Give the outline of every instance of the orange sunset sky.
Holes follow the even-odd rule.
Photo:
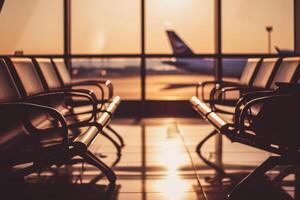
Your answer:
[[[140,53],[140,0],[72,0],[72,53]],[[223,52],[228,53],[232,52],[239,53],[267,53],[267,35],[265,25],[272,25],[274,29],[272,33],[272,46],[276,45],[282,48],[293,49],[293,0],[223,0]],[[6,0],[0,16],[0,54],[12,53],[16,50],[22,50],[26,53],[63,53],[63,5],[61,0]],[[214,0],[146,0],[146,53],[171,53],[171,49],[166,36],[165,29],[174,29],[196,53],[214,53]]]

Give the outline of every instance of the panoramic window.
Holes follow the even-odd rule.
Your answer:
[[[172,1],[166,0],[155,0],[151,1],[146,1],[146,52],[152,54],[175,54],[183,56],[194,56],[195,54],[214,53],[214,2],[210,0],[186,0],[188,1],[176,0]],[[214,59],[210,58],[173,58],[168,57],[157,59],[147,59],[146,99],[159,99],[176,100],[189,99],[194,92],[194,86],[196,82],[213,79],[213,65]]]
[[[222,3],[222,39],[223,53],[230,53],[247,54],[256,53],[273,54],[292,53],[294,49],[294,41],[293,37],[294,33],[293,6],[293,0],[261,0],[257,1],[241,0],[226,0],[226,3]],[[238,81],[243,71],[247,61],[247,57],[243,58],[231,58],[223,59],[223,80]],[[227,93],[227,96],[235,97],[240,95],[234,93]],[[255,67],[256,65],[251,66]]]
[[[96,54],[94,55],[107,54],[136,54],[140,53],[140,0],[113,0],[109,1],[103,0],[90,0],[90,1],[72,0],[72,37],[72,54],[79,54],[84,56],[81,58],[72,59],[72,67],[73,65],[72,75],[76,78],[80,79],[93,78],[109,79],[114,83],[116,95],[122,96],[122,99],[140,99],[141,84],[140,83],[140,58],[99,58],[95,57],[91,58],[86,57],[83,55]]]
[[[140,78],[140,58],[129,59],[119,58],[73,58],[72,61],[72,74],[73,78],[82,80],[87,79],[93,79],[97,78],[102,79],[107,79],[111,80],[114,86],[114,93],[122,97],[122,99],[131,100],[140,99],[140,85],[141,87]]]
[[[109,0],[111,1],[103,0],[91,0],[82,2],[82,0],[72,0],[72,27],[72,54],[116,54],[120,53],[124,54],[133,53],[140,53],[140,0]]]
[[[222,15],[223,29],[223,53],[277,53],[277,49],[286,49],[293,50],[294,41],[293,38],[294,31],[293,8],[293,0],[258,0],[254,1],[244,0],[227,0],[223,5]]]
[[[38,0],[28,0],[24,1],[16,0],[5,1],[1,11],[0,22],[0,54],[63,54],[63,2],[59,0],[44,1]]]

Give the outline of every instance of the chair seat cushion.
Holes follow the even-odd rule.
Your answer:
[[[12,131],[18,131],[15,137],[12,138],[0,146],[0,156],[3,163],[7,165],[24,163],[28,162],[32,162],[43,155],[50,154],[54,149],[58,150],[63,148],[61,144],[62,140],[62,130],[57,128],[52,129],[48,129],[38,132],[29,134],[24,128],[19,128]],[[69,138],[72,138],[71,133]],[[53,149],[50,152],[49,149]]]
[[[300,148],[300,142],[299,138],[300,124],[299,116],[300,110],[299,102],[299,98],[294,99],[288,99],[277,101],[268,102],[263,104],[258,104],[254,109],[253,114],[251,108],[251,114],[256,116],[252,116],[252,128],[256,135],[270,141],[274,144],[283,145],[295,148]]]

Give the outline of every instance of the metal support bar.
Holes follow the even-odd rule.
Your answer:
[[[141,0],[141,56],[141,68],[140,72],[141,76],[141,92],[142,110],[142,115],[144,112],[144,103],[146,99],[146,65],[145,48],[145,0]]]
[[[201,149],[206,142],[207,141],[212,137],[214,136],[218,136],[218,134],[221,138],[223,136],[220,134],[214,129],[213,131],[200,141],[196,148],[196,152],[199,156],[202,161],[207,165],[212,168],[216,171],[216,176],[212,177],[206,177],[205,180],[209,183],[217,182],[218,181],[222,181],[223,178],[227,178],[228,176],[224,170],[220,162],[219,163],[219,159],[216,159],[216,163],[214,163],[205,158],[202,154]],[[221,152],[220,152],[221,154],[223,153]]]
[[[112,126],[108,124],[106,127],[111,132],[117,137],[120,143],[120,146],[123,147],[125,146],[124,140],[120,134],[114,129],[111,127]]]
[[[297,165],[295,171],[295,199],[300,199],[300,165]]]
[[[63,6],[64,28],[64,49],[63,56],[66,62],[66,65],[69,70],[71,70],[71,62],[70,58],[71,52],[71,0],[64,0]]]
[[[215,80],[217,81],[221,81],[222,79],[222,11],[221,13],[222,9],[221,5],[222,0],[215,0],[215,11],[214,9],[215,17],[215,40],[215,50],[216,56],[214,69],[215,71]]]
[[[240,199],[242,196],[244,191],[252,184],[254,184],[257,179],[262,177],[266,172],[273,168],[280,163],[283,163],[283,158],[281,157],[277,157],[273,156],[271,157],[270,157],[264,162],[259,166],[251,173],[247,176],[234,187],[229,196],[229,199]]]
[[[294,0],[294,48],[296,53],[300,53],[300,0]]]
[[[108,179],[109,181],[109,185],[115,185],[116,180],[116,176],[113,170],[104,163],[92,153],[89,151],[88,151],[81,155],[85,160],[88,163],[95,166],[96,167],[102,171]]]

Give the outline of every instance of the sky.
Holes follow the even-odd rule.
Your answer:
[[[140,0],[72,0],[72,53],[91,53],[95,54],[108,53],[140,53]],[[293,49],[293,0],[223,0],[222,20],[223,24],[223,53],[267,53],[267,33],[264,26],[273,25],[272,40],[272,46],[276,45],[282,48]],[[63,53],[63,9],[61,0],[6,0],[0,16],[0,54],[7,54],[12,53],[16,50],[22,50],[26,53]],[[166,36],[165,29],[175,30],[196,53],[214,53],[214,0],[146,0],[146,53],[171,53],[171,49]]]

